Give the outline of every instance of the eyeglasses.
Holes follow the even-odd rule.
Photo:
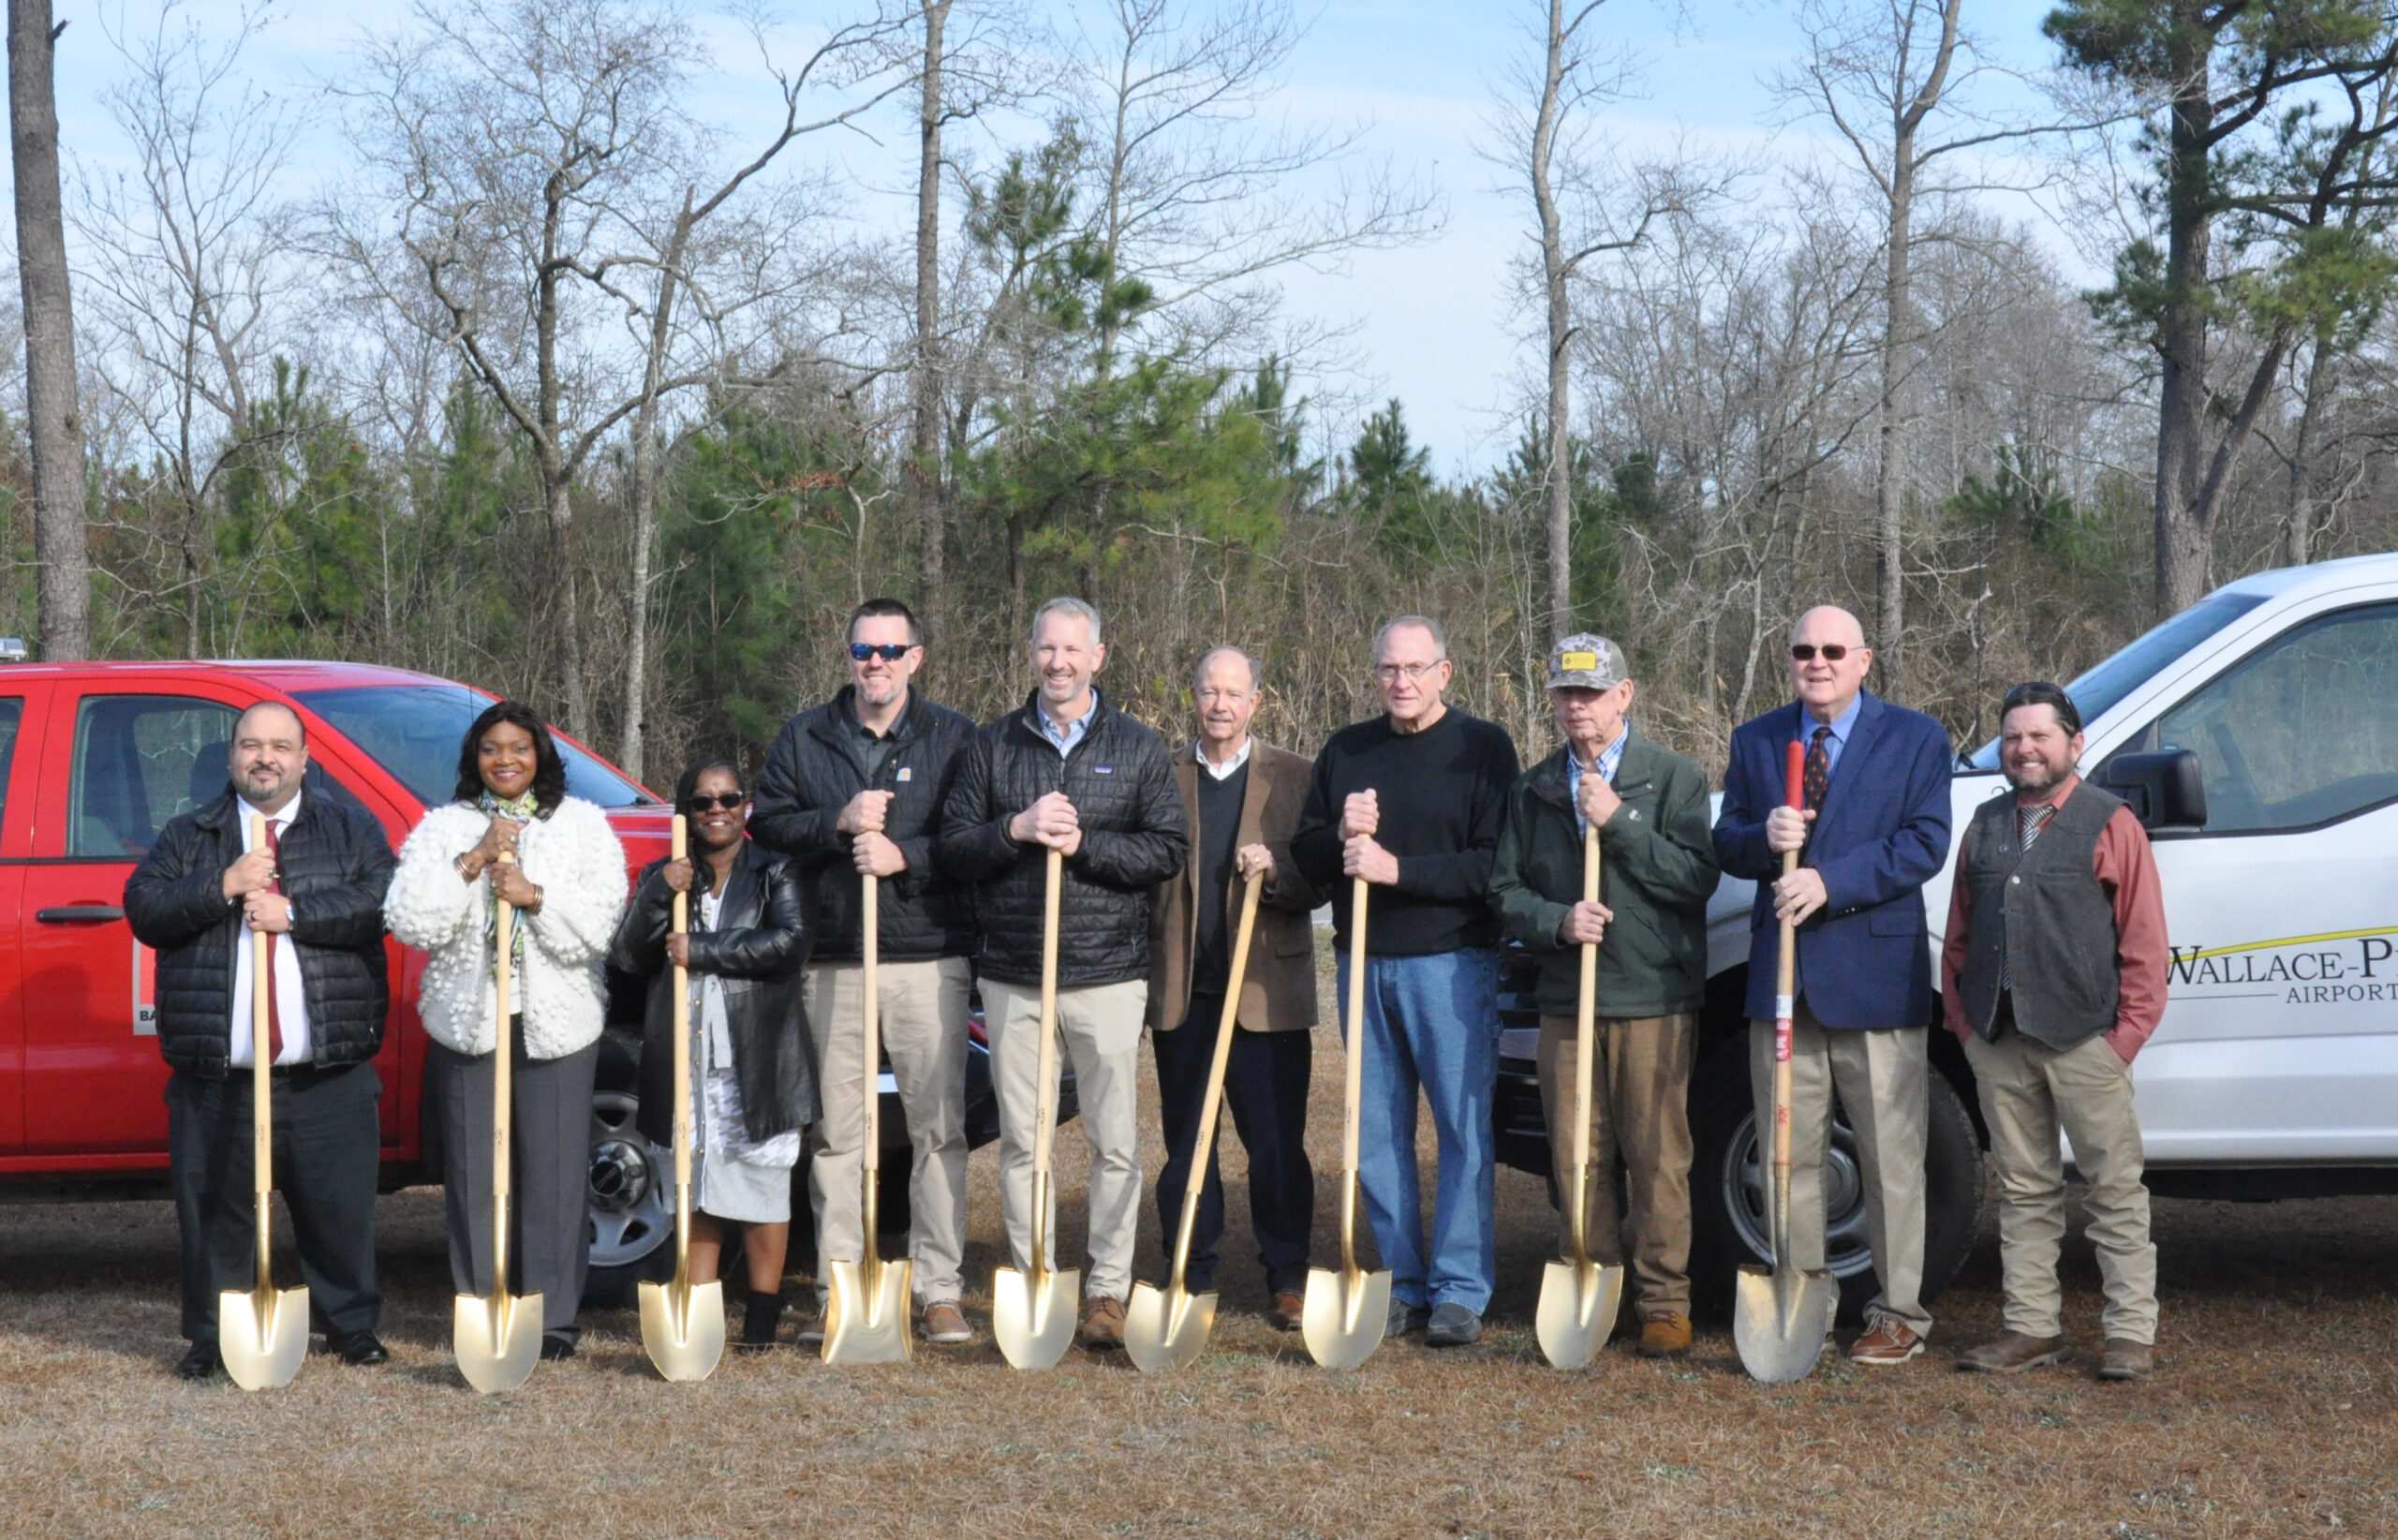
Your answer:
[[[1813,644],[1799,644],[1790,646],[1790,656],[1796,661],[1803,663],[1813,660],[1820,655],[1824,661],[1836,663],[1843,659],[1851,649],[1843,644],[1825,644],[1819,647]]]
[[[862,662],[877,657],[890,662],[897,661],[912,649],[912,644],[878,644],[853,643],[849,645],[849,655],[854,660]]]
[[[1374,670],[1375,678],[1385,683],[1396,683],[1402,675],[1411,680],[1421,680],[1441,665],[1441,660],[1430,662],[1377,665]]]
[[[693,795],[686,800],[685,807],[688,812],[701,813],[715,809],[736,810],[748,800],[745,792],[733,792],[712,796],[703,794]]]

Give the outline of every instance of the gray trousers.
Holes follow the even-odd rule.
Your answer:
[[[587,1185],[598,1043],[554,1060],[525,1059],[521,1030],[511,1030],[511,1139],[515,1155],[511,1175],[511,1293],[542,1295],[544,1334],[572,1338],[588,1261]],[[486,1296],[492,1289],[494,1055],[466,1056],[429,1042],[424,1088],[439,1137],[453,1289],[461,1295]]]

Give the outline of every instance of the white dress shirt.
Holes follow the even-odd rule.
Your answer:
[[[1199,764],[1213,779],[1220,782],[1228,779],[1241,769],[1249,761],[1254,743],[1253,737],[1245,737],[1239,749],[1221,766],[1208,758],[1204,741],[1197,747],[1196,755]]]
[[[313,1049],[298,954],[289,931],[274,938],[274,1000],[284,1049],[274,1064],[288,1065],[311,1062]],[[252,1016],[253,934],[245,920],[239,932],[231,1001],[230,1065],[246,1068],[253,1066]],[[285,838],[301,807],[302,794],[297,792],[280,810],[268,816],[278,842]],[[244,854],[251,851],[251,819],[256,810],[237,798],[235,804]]]

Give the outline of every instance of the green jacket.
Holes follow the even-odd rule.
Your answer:
[[[1719,880],[1705,776],[1695,763],[1628,730],[1629,735],[1613,784],[1624,804],[1601,830],[1601,899],[1615,914],[1597,955],[1596,1015],[1618,1018],[1647,1017],[1696,1010],[1704,999],[1707,959],[1705,910]],[[1507,934],[1526,945],[1542,961],[1536,997],[1542,1014],[1572,1016],[1578,1006],[1580,948],[1558,942],[1559,926],[1582,892],[1582,839],[1568,794],[1567,750],[1562,748],[1524,773],[1510,790],[1488,891]]]

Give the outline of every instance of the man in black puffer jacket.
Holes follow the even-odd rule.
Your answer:
[[[1111,707],[1091,685],[1104,659],[1099,615],[1081,600],[1051,599],[1035,615],[1029,653],[1040,685],[1026,706],[980,729],[963,757],[946,807],[940,859],[962,879],[978,882],[977,910],[984,938],[980,970],[1000,1120],[1002,1211],[1016,1267],[1029,1266],[1031,1147],[1039,1117],[1038,1053],[1047,850],[1063,853],[1057,1026],[1074,1069],[1082,1123],[1090,1146],[1089,1267],[1082,1336],[1088,1348],[1120,1347],[1142,1184],[1135,1120],[1136,1062],[1147,1001],[1152,888],[1180,872],[1189,843],[1188,822],[1164,742],[1153,732]]]
[[[924,698],[911,683],[925,655],[915,616],[897,600],[872,599],[852,612],[846,648],[851,683],[827,703],[793,717],[780,732],[759,779],[748,831],[761,844],[792,857],[806,884],[816,949],[802,984],[824,1110],[810,1127],[810,1198],[819,1247],[817,1312],[824,1306],[832,1262],[863,1260],[862,1159],[866,1122],[860,1024],[864,992],[861,909],[864,880],[878,880],[878,1024],[910,1138],[909,1254],[920,1327],[929,1341],[949,1346],[972,1340],[960,1306],[968,1160],[965,1088],[974,929],[970,894],[940,871],[933,853],[945,799],[974,723]],[[821,1341],[821,1320],[802,1319],[801,1342]]]
[[[307,782],[304,728],[291,708],[272,701],[252,706],[237,721],[229,756],[230,788],[209,806],[171,820],[126,883],[123,904],[136,938],[157,952],[157,1039],[168,1065],[169,1156],[181,1239],[182,1333],[192,1344],[178,1371],[197,1380],[218,1370],[217,1295],[254,1281],[252,934],[268,937],[274,1183],[289,1207],[313,1314],[332,1351],[352,1364],[384,1363],[389,1356],[373,1333],[380,1316],[372,1230],[379,1162],[379,1077],[371,1060],[381,1046],[388,1000],[381,905],[396,862],[379,823],[320,779]],[[253,849],[252,816],[264,819],[265,841]]]

